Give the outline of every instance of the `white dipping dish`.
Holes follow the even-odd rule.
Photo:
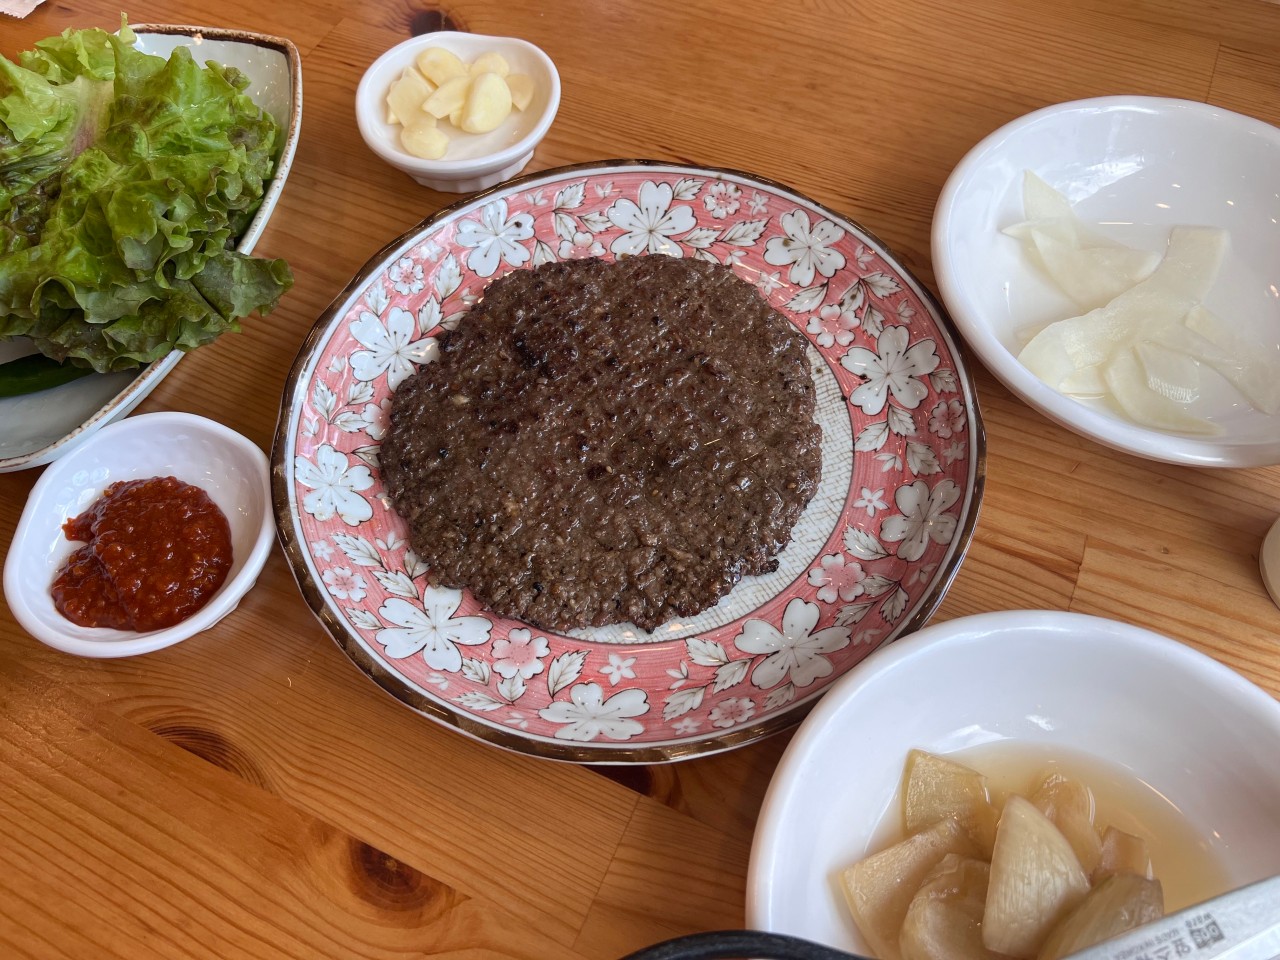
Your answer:
[[[1137,426],[1099,401],[1076,401],[1047,386],[1018,361],[1024,330],[1083,313],[1028,262],[1020,244],[1000,231],[1022,219],[1023,172],[1032,170],[1070,199],[1078,216],[1112,239],[1137,248],[1163,252],[1170,228],[1178,224],[1218,226],[1228,230],[1230,249],[1205,305],[1238,334],[1261,345],[1280,373],[1280,130],[1266,123],[1200,102],[1128,96],[1077,101],[1044,108],[1001,127],[974,147],[951,173],[937,205],[932,226],[932,257],[942,298],[970,348],[1011,391],[1054,421],[1104,445],[1150,459],[1203,466],[1246,467],[1280,463],[1280,416],[1260,413],[1212,371],[1205,373],[1206,392],[1189,411],[1220,426],[1220,436],[1192,437]]]
[[[933,625],[876,652],[837,683],[809,715],[786,750],[768,789],[754,839],[747,883],[747,920],[749,927],[800,936],[866,955],[870,949],[857,932],[834,877],[884,842],[875,830],[888,815],[897,816],[898,791],[908,750],[919,748],[942,754],[1003,740],[1093,757],[1148,784],[1175,805],[1204,842],[1234,888],[1280,871],[1280,703],[1244,678],[1188,646],[1140,628],[1100,618],[1055,611],[1014,611],[975,615]]]
[[[107,427],[46,470],[34,487],[25,506],[6,559],[3,581],[5,597],[17,621],[35,638],[56,649],[86,657],[107,658],[131,656],[162,649],[212,627],[233,610],[255,582],[270,551],[273,539],[268,460],[262,450],[245,438],[215,421],[184,413],[157,413],[138,416]],[[55,608],[49,589],[67,556],[82,544],[66,539],[61,524],[89,508],[113,482],[171,476],[203,489],[226,516],[231,530],[233,564],[225,582],[204,607],[174,627],[144,633],[78,626],[65,618]]]
[[[516,175],[528,164],[538,143],[543,139],[558,110],[561,88],[558,71],[549,57],[539,48],[521,39],[456,32],[435,32],[407,40],[385,52],[366,70],[356,91],[356,119],[364,141],[378,156],[425,186],[443,192],[466,193],[484,190]],[[514,109],[497,129],[483,134],[456,133],[450,124],[443,128],[451,136],[446,157],[434,161],[417,157],[402,149],[399,124],[387,124],[385,102],[392,83],[429,47],[443,47],[468,64],[485,52],[495,52],[507,59],[511,72],[529,75],[534,83],[534,96],[525,111]]]
[[[42,465],[63,455],[104,426],[129,414],[186,355],[176,350],[142,369],[108,374],[93,374],[46,391],[0,400],[0,472],[10,472]],[[235,248],[242,253],[251,253],[273,212],[290,170],[300,131],[302,102],[300,55],[291,40],[240,30],[178,25],[140,24],[132,28],[137,36],[137,50],[167,58],[177,46],[188,46],[198,64],[210,60],[239,69],[251,81],[245,92],[280,124],[283,145],[276,169],[255,216]],[[35,352],[26,338],[0,342],[0,364]]]

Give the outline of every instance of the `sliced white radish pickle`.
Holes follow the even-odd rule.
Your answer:
[[[1126,247],[1090,229],[1075,216],[1067,199],[1029,170],[1025,175],[1023,188],[1025,221],[1006,228],[1004,233],[1022,242],[1027,257],[1084,310],[1099,307],[1150,275],[1161,258],[1156,254]]]
[[[1048,385],[1074,399],[1103,399],[1136,423],[1162,430],[1200,435],[1220,433],[1220,428],[1190,410],[1209,395],[1207,379],[1224,378],[1255,410],[1268,415],[1280,413],[1280,346],[1252,342],[1206,309],[1202,302],[1214,284],[1228,248],[1227,233],[1219,228],[1183,226],[1173,228],[1164,254],[1132,249],[1096,232],[1076,217],[1067,198],[1029,170],[1023,180],[1024,221],[1004,229],[1004,233],[1019,241],[1028,260],[1086,313],[1017,332],[1020,362]]]
[[[1201,396],[1201,364],[1191,356],[1150,341],[1141,341],[1134,347],[1141,364],[1147,389],[1167,399],[1183,405],[1195,402]]]
[[[1059,217],[1075,219],[1075,215],[1067,198],[1032,171],[1028,170],[1024,172],[1023,189],[1023,198],[1024,216],[1029,220],[1038,220]]]
[[[1132,347],[1118,352],[1108,363],[1105,370],[1105,377],[1111,399],[1135,423],[1156,429],[1186,434],[1210,436],[1220,433],[1222,429],[1210,421],[1191,415],[1184,406],[1149,389],[1141,363]]]
[[[1269,347],[1248,341],[1238,336],[1220,319],[1201,305],[1190,310],[1185,321],[1188,329],[1218,349],[1205,351],[1201,358],[1235,386],[1256,409],[1267,414],[1280,413],[1280,347],[1274,344]]]

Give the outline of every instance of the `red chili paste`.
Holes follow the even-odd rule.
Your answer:
[[[199,610],[224,582],[232,563],[230,528],[226,517],[203,490],[172,477],[114,482],[88,511],[65,522],[62,529],[69,540],[86,542],[70,556],[51,586],[56,609],[72,622],[84,627],[105,627],[145,632],[175,625]]]

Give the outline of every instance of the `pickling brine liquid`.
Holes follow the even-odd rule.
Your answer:
[[[1013,792],[1029,797],[1046,775],[1053,773],[1081,781],[1091,789],[1095,803],[1095,825],[1101,830],[1110,825],[1146,840],[1154,877],[1162,883],[1166,914],[1227,892],[1231,886],[1207,839],[1198,833],[1172,801],[1129,771],[1085,754],[1068,752],[1050,746],[1012,741],[997,741],[946,755],[950,759],[986,775],[991,798],[998,806]]]

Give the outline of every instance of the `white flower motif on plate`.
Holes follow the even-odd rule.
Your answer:
[[[926,481],[921,480],[899,487],[895,495],[895,502],[902,515],[886,517],[881,529],[881,536],[888,542],[901,542],[896,555],[902,560],[915,561],[922,557],[930,540],[943,544],[949,544],[956,530],[957,522],[955,515],[947,512],[960,497],[960,488],[951,479],[943,479],[931,491]]]
[[[503,677],[508,679],[519,676],[527,681],[544,670],[543,659],[550,653],[547,638],[540,636],[534,637],[530,629],[515,629],[510,631],[507,638],[496,640],[493,645],[493,670]]]
[[[637,657],[622,657],[615,653],[609,653],[608,658],[608,664],[602,667],[600,672],[608,678],[612,687],[627,679],[636,679],[633,667],[636,662]]]
[[[402,295],[410,295],[415,294],[422,290],[424,285],[424,274],[422,265],[409,257],[404,257],[391,266],[388,272],[389,277],[395,290]]]
[[[835,248],[845,234],[844,230],[829,220],[820,218],[812,222],[803,210],[797,209],[781,216],[781,225],[786,236],[770,238],[766,244],[765,261],[777,266],[790,265],[789,280],[796,285],[806,287],[813,283],[815,273],[829,279],[845,265],[845,256]]]
[[[492,277],[502,261],[513,267],[520,267],[529,260],[531,253],[520,242],[533,238],[534,226],[533,217],[526,213],[520,213],[509,217],[506,199],[495,199],[482,208],[479,220],[463,219],[457,228],[456,243],[472,249],[466,259],[467,267],[480,277]]]
[[[373,313],[365,311],[350,326],[351,335],[365,348],[352,353],[350,359],[353,374],[358,380],[371,381],[385,374],[391,391],[412,373],[415,363],[423,363],[436,354],[437,342],[432,338],[416,340],[417,324],[413,314],[399,307],[392,307],[385,322]]]
[[[741,203],[741,191],[736,185],[729,182],[720,181],[710,185],[704,195],[704,205],[714,218],[723,219],[732,214],[736,213]]]
[[[605,699],[602,688],[597,683],[575,684],[570,691],[570,700],[557,700],[539,711],[540,717],[559,726],[555,733],[556,738],[577,741],[591,741],[602,735],[613,740],[628,740],[644,731],[644,725],[633,718],[646,714],[649,708],[645,691],[635,688],[624,690]]]
[[[850,396],[849,401],[869,415],[876,415],[884,409],[889,394],[907,409],[915,409],[928,394],[928,388],[923,379],[941,363],[933,340],[923,340],[911,345],[909,327],[894,325],[885,328],[878,337],[875,352],[859,347],[853,348],[840,359],[841,367],[865,379]]]
[[[636,202],[626,198],[617,200],[607,211],[608,220],[625,232],[612,241],[610,249],[616,256],[659,253],[677,257],[683,256],[683,250],[672,238],[677,234],[687,233],[695,227],[696,220],[690,207],[683,205],[672,206],[674,189],[670,184],[647,181],[641,186]]]
[[[347,600],[358,603],[366,596],[367,583],[363,577],[354,573],[349,567],[335,567],[325,571],[322,577],[331,595],[340,600]]]
[[[861,583],[867,576],[860,563],[856,561],[847,562],[842,554],[833,554],[822,557],[819,566],[809,571],[808,580],[809,584],[818,588],[815,598],[825,603],[834,603],[839,599],[847,602],[862,594],[863,590]]]
[[[746,723],[754,716],[756,707],[754,701],[749,698],[733,697],[722,701],[711,711],[709,716],[714,726],[720,728],[728,728]]]
[[[558,254],[561,260],[604,256],[605,248],[592,233],[583,231],[575,231],[570,239],[561,239],[558,248]]]
[[[354,526],[373,517],[372,505],[359,492],[372,488],[375,482],[366,465],[351,466],[345,455],[337,451],[330,444],[322,444],[316,451],[316,458],[314,463],[301,456],[295,458],[294,469],[298,482],[312,490],[302,498],[302,508],[317,521],[323,522],[337,515],[347,526]]]
[[[461,591],[427,586],[420,606],[395,596],[388,599],[379,610],[382,617],[397,626],[380,629],[375,638],[385,647],[387,656],[393,659],[404,659],[420,652],[425,662],[434,670],[456,673],[462,668],[462,657],[458,644],[472,646],[485,643],[489,638],[491,622],[483,617],[470,616],[454,617],[462,603]]]
[[[887,509],[888,504],[883,498],[886,491],[882,488],[873,491],[867,487],[863,487],[858,498],[853,503],[854,507],[864,509],[870,517],[874,517],[878,510]]]
[[[786,679],[802,687],[830,674],[834,668],[830,660],[822,655],[836,652],[849,644],[848,628],[834,626],[814,632],[821,613],[819,606],[796,597],[789,602],[784,613],[780,629],[767,621],[755,619],[747,621],[742,632],[734,641],[738,648],[747,653],[768,655],[752,669],[751,680],[756,686],[767,689]]]
[[[967,416],[963,406],[958,399],[940,400],[932,410],[930,415],[929,424],[930,431],[941,438],[946,439],[963,430]]]
[[[835,345],[846,346],[854,341],[854,332],[860,321],[851,309],[844,309],[838,304],[826,304],[815,315],[811,315],[806,327],[807,332],[814,335],[819,346],[829,348]]]

